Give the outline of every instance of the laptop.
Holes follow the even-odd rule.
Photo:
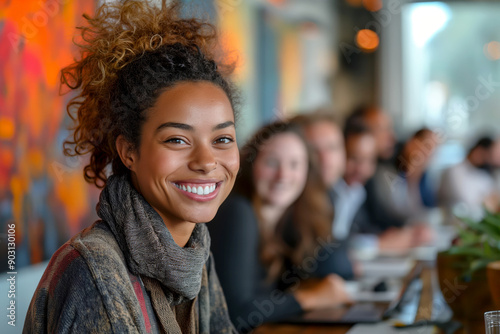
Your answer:
[[[423,264],[417,264],[403,280],[403,283],[397,296],[391,303],[383,302],[359,302],[350,306],[328,309],[324,309],[307,312],[279,321],[280,323],[330,325],[351,325],[361,323],[375,323],[391,317],[396,314],[411,300],[412,303],[419,302],[415,300],[415,294],[419,294],[415,287],[421,286],[420,281],[420,275],[423,268]]]

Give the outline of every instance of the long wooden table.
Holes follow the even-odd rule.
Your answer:
[[[264,324],[253,331],[254,334],[321,334],[345,334],[350,330],[351,326],[335,325],[330,326],[320,325],[305,325],[283,324]],[[436,287],[433,283],[433,276],[437,274],[434,266],[424,265],[421,275],[422,283],[422,291],[420,297],[419,305],[415,321],[431,319],[433,305],[436,305],[436,297],[437,299]],[[482,322],[471,324],[465,324],[466,327],[458,331],[457,334],[477,334],[484,333],[484,323]]]

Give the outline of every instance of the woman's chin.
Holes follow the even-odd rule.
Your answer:
[[[187,217],[186,216],[186,221],[197,224],[200,223],[206,223],[211,221],[214,219],[216,212],[216,211],[212,213],[201,214]]]
[[[277,208],[283,209],[286,210],[293,202],[293,200],[291,200],[280,198],[279,198],[269,201],[269,204]]]

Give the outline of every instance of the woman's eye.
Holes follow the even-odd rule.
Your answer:
[[[183,144],[187,143],[182,139],[178,138],[170,138],[172,139],[168,139],[163,142],[165,143],[182,144]]]
[[[269,167],[277,167],[279,166],[279,162],[277,160],[273,159],[267,159],[265,162],[265,164]]]
[[[234,140],[232,138],[228,137],[223,137],[216,139],[216,143],[228,144],[234,142]]]

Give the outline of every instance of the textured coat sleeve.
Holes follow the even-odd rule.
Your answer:
[[[145,325],[143,316],[123,258],[111,233],[100,224],[95,223],[93,227],[83,230],[57,251],[53,256],[35,292],[28,311],[23,332],[31,333],[145,333]]]
[[[29,307],[24,326],[23,333],[107,333],[111,332],[110,322],[98,290],[94,282],[93,277],[85,261],[71,245],[66,244],[55,253],[46,270],[36,290]]]

